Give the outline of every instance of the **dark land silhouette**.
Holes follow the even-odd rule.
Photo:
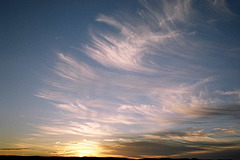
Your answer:
[[[0,156],[0,160],[232,160],[230,159],[206,159],[188,158],[142,158],[136,159],[126,158],[108,157],[54,157],[50,157],[32,156]]]

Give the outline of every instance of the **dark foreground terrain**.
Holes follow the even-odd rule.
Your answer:
[[[121,158],[104,157],[48,157],[32,156],[0,156],[0,160],[133,160],[135,159]],[[212,160],[210,159],[203,159],[191,158],[193,159],[185,158],[174,159],[170,158],[145,158],[143,159],[137,159],[140,160]],[[216,159],[219,160],[232,160],[230,159]]]

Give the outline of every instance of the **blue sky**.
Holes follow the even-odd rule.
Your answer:
[[[187,157],[210,158],[236,158],[240,147],[240,128],[239,124],[240,98],[240,55],[240,31],[239,2],[235,1],[0,1],[0,73],[1,77],[0,84],[1,89],[0,96],[0,154],[13,155],[103,156],[144,157]]]

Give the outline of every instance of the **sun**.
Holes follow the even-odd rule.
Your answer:
[[[63,144],[58,146],[58,152],[55,154],[58,154],[62,156],[82,157],[95,157],[100,156],[101,150],[101,149],[98,144],[98,142],[86,140],[84,138],[81,142],[73,143],[64,143],[64,146]]]
[[[97,156],[95,152],[96,151],[88,150],[79,150],[75,152],[78,153],[74,156],[81,157],[94,157],[92,156],[96,157]]]

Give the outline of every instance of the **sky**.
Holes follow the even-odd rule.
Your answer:
[[[88,0],[38,0],[32,1],[0,0],[0,136],[0,155],[74,156],[122,157],[135,158],[157,158],[166,157],[177,158],[182,157],[195,158],[228,158],[237,159],[240,151],[240,21],[240,2],[231,0],[227,1],[218,0],[166,1]]]

